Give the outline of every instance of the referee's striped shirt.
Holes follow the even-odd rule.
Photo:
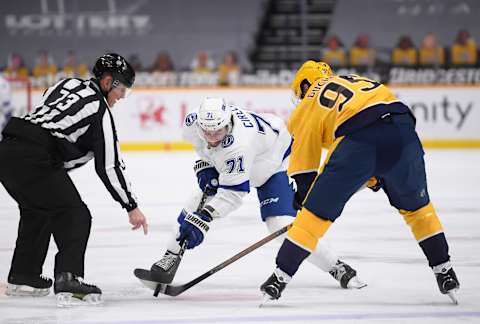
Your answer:
[[[119,152],[118,140],[113,119],[107,102],[100,90],[100,86],[95,79],[85,80],[72,78],[62,80],[46,90],[41,101],[32,112],[23,117],[23,119],[46,129],[56,138],[64,166],[68,171],[83,165],[95,157],[95,170],[110,193],[127,211],[137,208],[137,200],[131,189],[131,185],[124,172],[125,166]]]

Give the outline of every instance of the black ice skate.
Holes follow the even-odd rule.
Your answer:
[[[33,296],[37,297],[44,296],[48,295],[50,291],[50,287],[52,286],[52,280],[42,275],[34,275],[14,274],[10,274],[8,278],[8,283],[7,288],[5,293],[9,296]]]
[[[339,260],[338,260],[336,264],[333,269],[328,272],[340,283],[342,288],[346,289],[350,288],[354,288],[359,289],[367,286],[367,284],[359,280],[355,270],[347,264]]]
[[[167,250],[162,258],[151,266],[150,275],[153,280],[159,283],[163,283],[168,284],[172,282],[175,275],[179,266],[182,257],[180,254],[176,254],[172,252]]]
[[[433,267],[433,271],[434,271],[439,289],[442,294],[447,294],[454,304],[458,304],[458,300],[456,294],[456,293],[460,286],[459,282],[453,269],[449,261],[440,265]]]
[[[57,299],[57,305],[61,307],[65,306],[82,305],[86,303],[96,305],[102,302],[101,298],[102,292],[97,286],[85,283],[82,278],[76,276],[69,272],[66,272],[55,275],[54,291]]]
[[[278,300],[281,296],[281,294],[290,280],[291,280],[291,277],[280,269],[276,268],[274,272],[267,280],[267,281],[262,284],[260,288],[264,294],[264,298],[262,303],[260,306],[264,303],[269,300]]]

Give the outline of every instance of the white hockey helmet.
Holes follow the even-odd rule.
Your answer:
[[[205,131],[212,132],[217,131],[224,128],[224,127],[228,126],[228,131],[230,131],[231,123],[231,119],[232,113],[230,108],[225,102],[224,98],[206,97],[202,102],[199,108],[198,112],[197,121],[199,126]]]

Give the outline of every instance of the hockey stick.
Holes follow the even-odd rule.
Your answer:
[[[292,226],[291,224],[286,226],[267,236],[261,240],[248,247],[242,251],[213,268],[196,278],[185,284],[176,286],[167,284],[158,284],[154,292],[154,296],[158,297],[159,292],[160,293],[171,296],[177,296],[197,284],[241,258],[262,246],[286,232]]]
[[[196,210],[197,213],[201,211],[203,208],[205,204],[207,197],[208,197],[207,192],[207,187],[202,193],[201,199],[198,206]],[[178,253],[179,257],[182,258],[184,254],[188,243],[187,240],[183,240],[180,245],[181,245],[181,247]]]
[[[161,284],[153,278],[152,279],[151,270],[142,269],[137,267],[134,271],[134,275],[146,286],[154,290],[159,289],[158,285]],[[177,260],[175,261],[177,268],[181,261],[188,245],[188,241],[184,238],[180,243],[179,241],[180,248],[177,254]],[[203,191],[200,201],[197,207],[196,212],[200,212],[203,208],[206,202],[208,195],[206,191]]]
[[[207,192],[207,188],[202,193],[202,195],[200,201],[196,210],[196,212],[200,212],[203,208],[205,204],[206,200],[208,196]],[[178,253],[179,261],[180,263],[186,250],[187,244],[188,246],[188,242],[185,238],[180,244],[181,247]],[[154,296],[156,297],[158,296],[158,292],[157,291],[162,288],[160,288],[161,283],[158,283],[155,288],[154,292]]]

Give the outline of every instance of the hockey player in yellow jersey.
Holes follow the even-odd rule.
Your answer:
[[[413,233],[435,275],[441,294],[448,294],[456,304],[455,292],[460,286],[450,261],[447,243],[442,226],[428,195],[422,146],[415,130],[415,119],[408,107],[398,99],[388,87],[378,82],[356,75],[334,75],[328,65],[322,62],[306,61],[297,72],[291,88],[300,101],[288,120],[288,128],[294,140],[287,173],[298,183],[294,203],[300,211],[292,225],[277,255],[275,271],[260,288],[267,299],[278,299],[286,285],[304,260],[315,248],[318,242],[341,213],[346,203],[354,193],[366,185],[375,190],[383,189],[388,197],[390,204],[398,210]],[[320,167],[322,148],[329,150],[325,160]]]

